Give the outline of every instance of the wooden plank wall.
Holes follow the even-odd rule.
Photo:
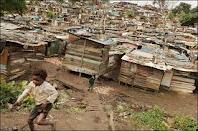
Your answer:
[[[134,64],[128,63],[130,62],[122,61],[120,70],[119,81],[120,81],[127,84],[132,85],[134,85],[134,79],[137,68],[138,67]]]
[[[171,71],[165,71],[162,79],[161,84],[162,86],[167,87],[169,88],[170,86],[173,75],[173,70],[169,70]]]
[[[143,87],[152,89],[156,90],[160,90],[159,89],[163,75],[163,71],[149,67],[144,66],[140,65],[137,65],[137,70],[134,82],[134,85]]]
[[[190,73],[186,72],[178,71],[174,70],[174,72],[170,87],[170,90],[182,92],[187,93],[193,93],[193,91],[196,87],[195,86],[195,79],[193,79],[189,77],[190,75]]]
[[[82,68],[86,70],[86,69],[90,71],[97,72],[99,75],[107,69],[108,61],[109,47],[103,46],[105,45],[98,44],[88,40],[82,39],[76,39],[76,41],[72,41],[72,43],[68,43],[66,50],[66,53],[65,58],[63,64],[66,68],[69,67],[71,67],[68,69],[72,70],[72,66],[78,67],[80,69]]]
[[[147,88],[153,89],[155,90],[159,90],[159,89],[163,75],[163,71],[158,70],[150,67],[146,67],[141,65],[136,64],[124,61],[122,61],[120,70],[119,81],[133,86],[135,85],[136,86]]]

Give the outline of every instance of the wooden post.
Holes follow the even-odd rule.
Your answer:
[[[103,12],[102,25],[102,33],[105,34],[106,20],[106,8],[103,4]]]
[[[81,59],[80,69],[81,68],[82,68],[84,56],[85,54],[86,41],[86,40],[85,38],[83,49],[83,53]],[[79,77],[81,77],[81,71],[79,74]]]

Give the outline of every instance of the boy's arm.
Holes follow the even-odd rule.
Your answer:
[[[58,93],[56,89],[54,89],[56,88],[51,85],[48,86],[51,86],[47,88],[47,89],[49,96],[47,99],[48,102],[53,103],[54,103],[54,102],[57,98],[58,97]]]
[[[29,83],[21,95],[19,96],[17,100],[13,105],[14,106],[19,105],[19,104],[30,92],[32,88],[32,83]]]

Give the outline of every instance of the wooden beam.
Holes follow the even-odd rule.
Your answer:
[[[81,58],[81,62],[80,67],[82,68],[84,56],[85,54],[86,41],[86,38],[84,42],[83,53]],[[81,78],[81,73],[79,75]]]

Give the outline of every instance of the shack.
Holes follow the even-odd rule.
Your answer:
[[[168,69],[165,65],[155,64],[154,61],[154,55],[150,53],[141,51],[142,50],[135,50],[127,54],[122,57],[122,61],[120,70],[119,81],[130,85],[133,86],[148,88],[154,90],[159,90],[161,83],[162,78],[163,78],[164,71]]]
[[[109,68],[113,68],[111,67],[116,64],[115,63],[114,57],[110,57],[109,53],[111,45],[115,44],[113,40],[110,38],[109,38],[102,40],[98,40],[88,37],[83,36],[76,33],[68,32],[69,34],[69,39],[68,44],[66,48],[65,57],[63,64],[66,68],[72,71],[83,73],[91,75],[95,74],[100,75],[104,74],[107,70]]]
[[[5,21],[1,21],[1,41],[0,45],[1,49],[1,73],[2,75],[2,71],[7,77],[7,80],[13,80],[25,74],[27,69],[30,67],[30,61],[39,61],[44,60],[45,57],[62,54],[63,51],[64,53],[64,48],[66,44],[63,39],[59,36],[54,37],[51,33],[47,33],[40,29],[33,29],[30,27],[23,25],[14,24],[10,22]]]

